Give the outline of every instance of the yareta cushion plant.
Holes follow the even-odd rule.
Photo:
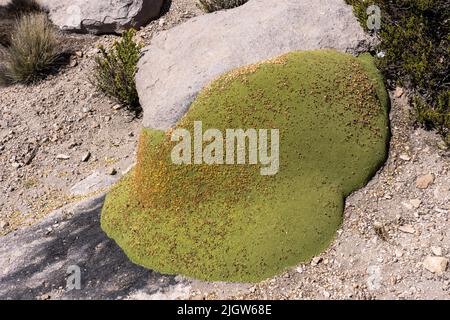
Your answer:
[[[210,281],[233,281],[256,282],[278,274],[287,268],[309,260],[329,246],[342,222],[345,197],[364,186],[385,161],[389,136],[388,113],[389,100],[380,75],[374,65],[370,54],[357,58],[330,50],[305,52],[296,52],[227,73],[202,90],[188,112],[173,130],[166,132],[144,129],[140,139],[137,166],[107,196],[101,219],[102,229],[120,245],[132,261],[162,273],[183,275]],[[224,132],[230,128],[279,129],[279,169],[276,175],[261,175],[262,165],[174,164],[170,155],[178,142],[172,142],[171,131],[181,127],[193,133],[195,121],[202,121],[203,130],[214,128]]]

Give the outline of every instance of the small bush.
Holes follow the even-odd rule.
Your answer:
[[[44,10],[40,4],[35,0],[11,0],[7,5],[6,7],[6,11],[10,14],[14,14],[19,15],[28,13],[32,13],[43,12]]]
[[[10,46],[11,42],[11,35],[13,31],[14,27],[15,20],[25,14],[32,13],[44,12],[44,10],[39,4],[36,0],[11,0],[8,4],[4,6],[0,6],[0,44],[4,46]]]
[[[371,5],[376,4],[381,8],[382,28],[379,34],[381,41],[378,50],[385,52],[385,57],[376,61],[379,67],[390,82],[406,86],[414,92],[414,100],[417,111],[417,120],[428,129],[436,129],[443,134],[444,138],[450,141],[450,101],[449,97],[450,87],[449,77],[450,73],[450,63],[448,58],[450,53],[450,2],[446,0],[400,0],[396,1],[384,0],[365,1],[361,0],[345,0],[349,4],[353,5],[355,13],[364,28],[367,28],[367,16],[366,9]]]
[[[45,14],[41,13],[30,13],[24,15],[18,19],[15,25],[11,39],[11,44],[6,50],[6,58],[0,74],[1,82],[6,83],[15,83],[20,82],[28,84],[41,79],[50,72],[59,55],[58,52],[58,42],[55,30]]]
[[[131,29],[123,34],[122,39],[114,44],[112,49],[108,52],[103,46],[99,46],[100,54],[96,59],[95,78],[95,83],[99,91],[103,92],[112,97],[129,109],[136,112],[140,110],[139,100],[136,88],[135,77],[137,70],[137,63],[140,57],[140,51],[142,46],[133,40],[136,31]]]
[[[207,12],[212,12],[225,9],[229,9],[237,7],[242,5],[246,3],[248,0],[198,0],[197,5],[202,9]]]

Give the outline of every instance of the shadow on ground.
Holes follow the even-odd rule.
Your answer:
[[[56,211],[41,222],[33,226],[16,232],[0,239],[0,299],[38,299],[42,298],[61,299],[115,299],[126,298],[139,292],[143,293],[147,298],[153,294],[160,293],[174,286],[183,284],[173,276],[165,276],[132,264],[118,246],[106,236],[100,227],[100,214],[104,199],[104,195],[80,204],[73,208]],[[76,265],[81,268],[82,290],[66,291],[67,270],[70,265]]]

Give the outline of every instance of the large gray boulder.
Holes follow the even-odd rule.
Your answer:
[[[363,31],[352,12],[352,7],[345,4],[343,0],[251,0],[242,6],[234,9],[209,14],[194,18],[179,26],[160,34],[153,39],[151,45],[145,48],[145,53],[139,64],[139,69],[136,79],[140,101],[144,110],[143,126],[148,128],[167,129],[174,125],[186,112],[199,91],[207,84],[221,74],[237,67],[258,62],[290,51],[332,48],[345,52],[358,53],[369,49],[372,40]]]
[[[79,32],[86,32],[98,34],[120,32],[129,28],[138,28],[144,25],[159,15],[164,0],[74,0],[70,1],[64,0],[38,0],[49,12],[52,22],[63,30]]]

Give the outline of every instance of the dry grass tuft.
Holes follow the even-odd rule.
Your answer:
[[[6,49],[5,62],[0,73],[0,83],[6,84],[19,82],[28,84],[41,79],[51,71],[59,55],[58,48],[58,40],[53,26],[44,13],[28,13],[19,18],[16,23],[11,38],[11,45]]]

